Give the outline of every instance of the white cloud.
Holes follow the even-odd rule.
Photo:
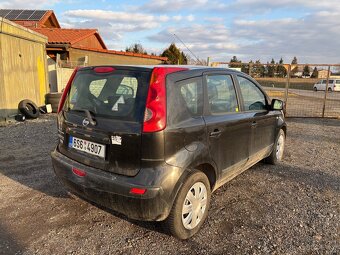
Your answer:
[[[199,9],[204,6],[208,3],[208,0],[157,0],[150,0],[149,2],[143,5],[139,8],[138,9],[140,10],[147,11],[155,13],[165,13],[169,12],[182,11],[188,9]]]
[[[205,58],[209,56],[220,54],[225,56],[226,53],[232,51],[236,50],[238,47],[237,40],[233,40],[231,35],[228,29],[223,25],[213,25],[215,26],[205,25],[193,24],[188,26],[182,27],[173,27],[167,28],[161,31],[154,35],[149,37],[149,40],[158,42],[160,43],[169,44],[175,39],[174,34],[180,38],[185,43],[188,48],[201,58]],[[183,44],[177,40],[175,40],[177,46],[181,48],[185,52],[189,54],[189,52]]]
[[[57,3],[61,1],[59,0],[29,0],[31,1],[23,0],[13,0],[9,1],[5,0],[0,2],[0,8],[3,9],[39,9],[49,7],[51,7]]]
[[[181,15],[177,15],[172,17],[174,21],[181,21],[182,20],[182,16]]]
[[[204,58],[210,56],[214,59],[228,61],[232,55],[243,56],[243,61],[255,60],[260,59],[264,62],[269,61],[273,56],[277,62],[282,55],[286,62],[290,62],[293,56],[297,56],[300,62],[309,62],[340,63],[340,50],[339,46],[340,36],[340,18],[340,12],[319,10],[299,18],[286,18],[270,20],[257,20],[245,19],[237,20],[228,27],[222,24],[216,23],[207,23],[203,25],[194,24],[183,27],[173,27],[165,29],[148,38],[151,40],[164,43],[172,41],[174,33],[180,37],[195,54]],[[180,42],[176,43],[184,49]]]

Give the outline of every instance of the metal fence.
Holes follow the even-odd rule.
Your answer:
[[[245,63],[213,62],[210,66],[232,68],[248,74],[258,81],[266,91],[271,98],[278,98],[284,101],[286,106],[286,117],[313,117],[336,118],[340,118],[340,64],[336,65],[322,64],[275,64]]]

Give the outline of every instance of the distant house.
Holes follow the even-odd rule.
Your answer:
[[[321,69],[323,70],[318,70],[318,78],[321,79],[326,79],[329,73],[330,75],[332,74],[327,71],[329,70],[327,70]]]

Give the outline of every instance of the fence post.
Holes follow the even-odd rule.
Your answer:
[[[285,104],[287,108],[288,92],[290,85],[290,78],[291,70],[291,66],[289,63],[287,70],[287,79],[285,89],[285,101],[284,99],[285,103]]]
[[[325,112],[326,103],[328,91],[329,84],[330,72],[330,64],[328,67],[327,79],[325,91],[323,103],[322,118],[324,118]]]

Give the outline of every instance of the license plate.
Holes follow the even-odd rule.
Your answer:
[[[81,151],[85,152],[89,154],[98,156],[102,158],[105,158],[105,147],[107,146],[100,144],[96,143],[82,139],[71,136],[69,138],[69,147]]]

